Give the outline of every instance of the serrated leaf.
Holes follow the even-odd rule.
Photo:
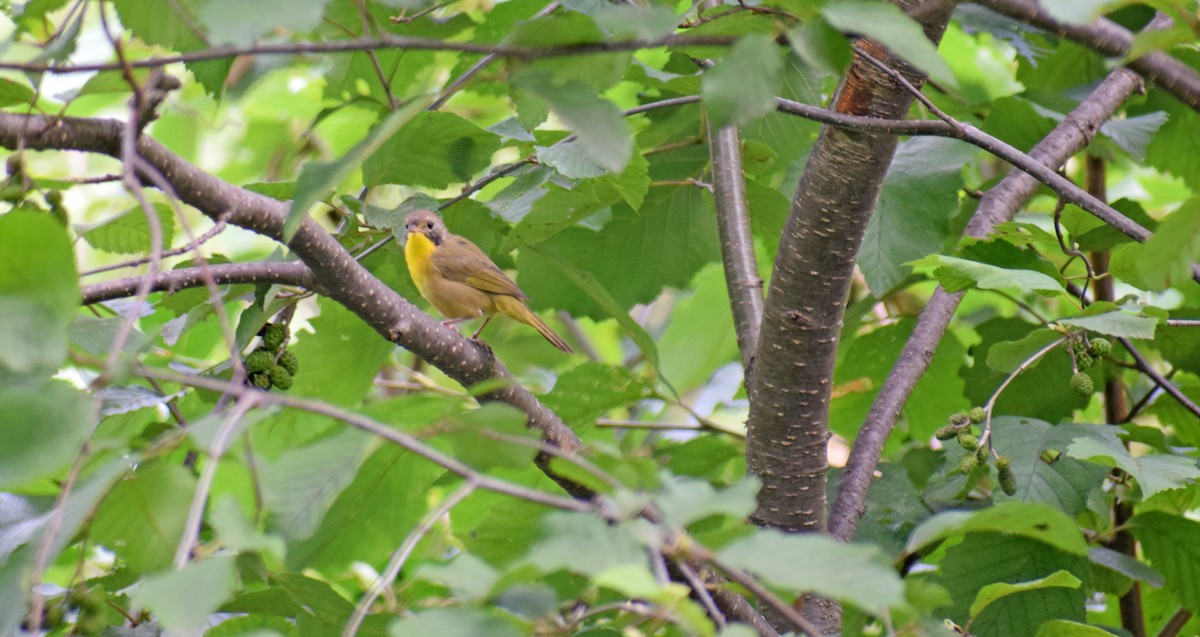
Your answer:
[[[259,0],[248,4],[238,0],[208,0],[199,7],[197,18],[209,35],[209,41],[214,44],[231,44],[237,46],[250,46],[261,36],[278,28],[297,33],[303,33],[311,30],[320,23],[329,0]]]
[[[1151,511],[1136,515],[1131,521],[1132,529],[1151,565],[1162,573],[1166,580],[1166,588],[1189,609],[1200,609],[1200,548],[1194,540],[1200,536],[1200,523],[1164,512]]]
[[[1108,469],[1067,456],[1064,451],[1077,438],[1089,435],[1095,431],[1095,426],[1064,423],[1053,426],[1043,421],[1005,416],[992,419],[993,447],[998,454],[1007,455],[1012,463],[1012,469],[1017,485],[1017,492],[1011,496],[993,489],[993,498],[999,502],[1021,501],[1047,504],[1072,515],[1085,511],[1090,494],[1098,489]],[[1044,461],[1046,454],[1056,456],[1057,460],[1051,463]],[[1069,367],[1061,370],[1064,379],[1069,376]],[[1069,365],[1064,354],[1062,364]]]
[[[563,7],[591,16],[599,27],[609,35],[619,38],[632,38],[650,40],[655,40],[672,32],[682,18],[667,6],[615,4],[602,0],[564,0]]]
[[[316,531],[324,515],[339,493],[351,483],[365,457],[371,439],[357,430],[348,430],[336,436],[302,447],[296,447],[281,454],[279,458],[263,467],[261,476],[264,504],[272,516],[270,527],[289,540],[300,540],[308,537]]]
[[[115,552],[127,568],[136,573],[146,573],[168,566],[183,532],[191,497],[180,494],[192,494],[197,478],[181,466],[156,462],[140,465],[132,477],[118,483],[105,498],[97,511],[91,527],[91,539]]]
[[[82,238],[98,250],[119,254],[150,254],[152,233],[146,215],[142,208],[138,207],[92,226],[81,234]],[[170,247],[174,234],[174,214],[170,206],[163,204],[154,204],[154,210],[160,227],[162,248],[166,249]]]
[[[825,19],[842,31],[867,36],[881,43],[940,83],[957,88],[957,81],[948,65],[939,55],[936,47],[925,34],[921,26],[898,7],[888,3],[852,0],[827,5],[822,10]]]
[[[703,101],[714,127],[736,126],[750,122],[775,109],[775,99],[778,94],[783,70],[783,60],[781,52],[770,35],[748,35],[738,40],[725,56],[718,60],[704,75],[702,81],[702,91]]]
[[[1034,580],[1014,584],[1004,583],[991,584],[984,587],[977,593],[976,598],[970,609],[970,616],[974,618],[995,601],[1011,595],[1048,588],[1062,587],[1067,588],[1079,588],[1081,580],[1068,572],[1063,570],[1059,570],[1045,577]]]
[[[748,516],[756,507],[756,495],[761,484],[756,478],[751,477],[719,490],[706,480],[677,477],[664,474],[661,491],[654,497],[663,516],[664,521],[674,526],[684,527],[691,523],[713,515],[729,515],[739,520]]]
[[[1065,319],[1059,319],[1058,324],[1072,326],[1116,337],[1122,337],[1138,339],[1152,339],[1159,321],[1153,317],[1139,316],[1126,311],[1118,310],[1089,316],[1081,316]]]
[[[959,213],[958,190],[962,185],[961,173],[974,148],[956,141],[926,137],[919,137],[905,142],[898,148],[887,174],[876,211],[869,220],[858,260],[872,292],[880,298],[905,280],[911,270],[903,264],[940,250],[950,229],[950,220]]]
[[[1057,340],[1063,340],[1064,336],[1055,330],[1047,328],[1033,330],[1021,340],[997,343],[988,349],[986,363],[992,369],[1005,374],[1013,372],[1037,352],[1041,350]],[[1041,357],[1029,362],[1027,369],[1031,369],[1041,362]]]
[[[1189,281],[1192,275],[1191,266],[1200,256],[1200,198],[1194,198],[1187,201],[1163,220],[1153,234],[1145,243],[1128,247],[1141,282],[1154,292]]]
[[[304,165],[296,184],[293,201],[283,228],[282,234],[285,241],[289,240],[307,216],[310,208],[357,169],[395,134],[422,111],[434,98],[429,95],[411,101],[401,108],[391,113],[375,126],[365,138],[339,159],[331,161],[312,161]]]
[[[560,375],[552,391],[541,397],[542,401],[566,422],[576,427],[588,426],[608,410],[633,403],[649,395],[652,388],[650,383],[625,367],[595,362],[585,362]]]
[[[1118,467],[1130,474],[1142,489],[1142,498],[1148,498],[1162,491],[1183,488],[1200,478],[1200,471],[1195,461],[1187,457],[1164,454],[1150,454],[1134,457],[1113,431],[1104,430],[1093,436],[1078,439],[1068,447],[1067,453],[1072,457],[1110,467]]]
[[[556,78],[547,72],[531,70],[519,74],[514,80],[514,84],[544,100],[550,108],[578,137],[581,144],[589,151],[590,159],[613,174],[622,172],[633,154],[633,143],[631,130],[621,111],[611,102],[597,95],[591,87],[581,80]]]
[[[1086,24],[1102,13],[1105,8],[1116,3],[1112,0],[1057,0],[1046,4],[1045,11],[1055,20],[1071,24]]]
[[[17,104],[31,104],[35,102],[36,98],[34,90],[25,84],[21,83],[5,78],[0,78],[0,107],[5,107]]]
[[[1086,555],[1088,546],[1073,521],[1061,511],[1047,505],[1025,502],[1010,501],[999,503],[991,507],[977,511],[947,511],[934,516],[918,526],[909,538],[907,551],[911,553],[932,543],[960,533],[996,532],[1023,536],[1043,542],[1060,550],[1077,555]]]
[[[1156,112],[1144,115],[1119,119],[1110,119],[1102,125],[1100,131],[1111,139],[1118,146],[1132,157],[1135,161],[1140,163],[1145,160],[1146,148],[1169,117],[1165,112]]]
[[[364,185],[373,186],[387,183],[442,188],[454,183],[467,182],[477,173],[489,166],[493,155],[500,147],[500,138],[453,113],[425,111],[417,114],[393,135],[381,144],[363,164]]]
[[[1053,278],[1045,274],[1029,270],[1013,270],[959,258],[942,255],[933,255],[906,263],[919,271],[932,270],[932,274],[950,293],[974,287],[981,289],[998,289],[1015,288],[1027,290],[1059,293],[1063,292],[1063,286]]]
[[[448,587],[457,598],[468,601],[483,601],[492,591],[493,587],[500,577],[500,573],[474,554],[465,552],[456,556],[448,564],[425,564],[416,569],[412,575],[416,579],[439,583]]]
[[[179,570],[147,578],[133,593],[130,600],[133,608],[152,610],[156,619],[172,634],[197,634],[207,626],[209,617],[232,592],[236,583],[233,556],[213,556],[200,561],[190,563]]]
[[[725,547],[719,552],[722,559],[731,566],[743,569],[772,583],[798,592],[809,592],[850,603],[869,612],[880,612],[903,602],[903,586],[897,574],[880,551],[873,546],[842,543],[827,537],[814,534],[786,535],[778,531],[767,529]],[[804,563],[804,568],[794,568],[797,563]]]

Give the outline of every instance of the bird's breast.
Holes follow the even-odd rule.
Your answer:
[[[431,280],[433,267],[432,262],[432,256],[437,246],[427,237],[423,234],[416,232],[409,234],[405,245],[405,256],[408,269],[415,284],[423,296],[429,297],[428,291],[431,286]]]

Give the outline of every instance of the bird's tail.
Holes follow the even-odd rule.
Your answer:
[[[505,314],[534,328],[555,347],[568,354],[573,353],[572,348],[555,332],[519,299],[508,296],[503,296],[496,300],[497,307]]]

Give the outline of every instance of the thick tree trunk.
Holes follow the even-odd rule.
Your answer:
[[[751,401],[747,443],[748,466],[763,482],[753,522],[791,532],[825,531],[828,418],[835,355],[857,252],[898,141],[893,135],[842,130],[826,126],[818,138],[801,179],[780,244],[766,303],[754,378],[749,389]],[[905,117],[915,97],[858,53],[834,98],[833,108],[836,112],[893,119]],[[937,42],[949,19],[954,3],[932,2],[901,2],[905,9],[919,16],[928,37]],[[899,69],[918,87],[924,77],[878,44],[865,40],[856,43],[856,49]],[[823,629],[837,630],[840,616],[836,605],[824,599],[805,603],[805,614]]]

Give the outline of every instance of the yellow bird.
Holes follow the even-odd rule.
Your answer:
[[[447,319],[446,325],[485,315],[485,320],[472,338],[477,337],[494,314],[501,313],[533,327],[557,348],[567,353],[573,352],[569,345],[526,306],[527,296],[473,243],[465,238],[450,233],[439,216],[430,210],[417,210],[410,213],[405,220],[405,259],[412,278],[419,292]]]

